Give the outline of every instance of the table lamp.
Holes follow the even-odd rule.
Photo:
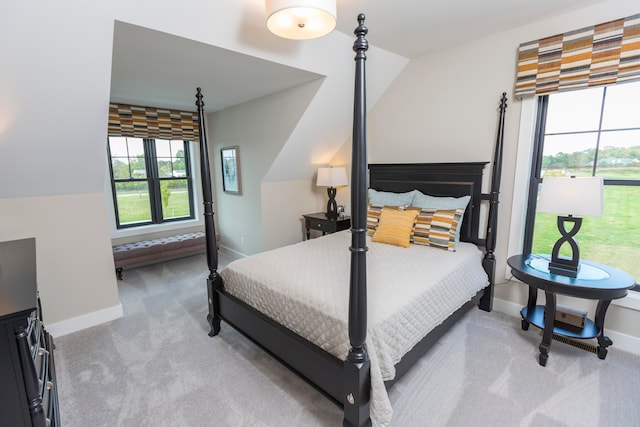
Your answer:
[[[603,180],[598,177],[570,177],[544,177],[541,185],[537,207],[538,212],[558,213],[557,226],[561,236],[553,247],[549,269],[550,273],[573,277],[577,277],[579,266],[579,251],[577,243],[573,238],[578,232],[581,226],[583,216],[601,216],[603,209]],[[560,257],[559,252],[564,243],[569,244],[571,251],[571,257]],[[573,223],[571,230],[567,230],[567,224]]]
[[[328,187],[327,191],[329,199],[327,205],[326,217],[330,219],[334,219],[338,217],[337,206],[335,199],[337,186],[344,186],[348,185],[346,170],[344,167],[327,167],[325,168],[319,168],[317,176],[317,186],[323,186]]]

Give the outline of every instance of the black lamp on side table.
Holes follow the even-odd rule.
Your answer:
[[[335,200],[336,192],[336,187],[348,185],[346,170],[344,167],[327,167],[323,168],[318,168],[317,181],[316,185],[327,187],[328,199],[326,215],[327,219],[338,219],[337,204]]]
[[[577,277],[579,266],[579,247],[573,238],[581,228],[582,220],[581,216],[601,216],[603,209],[603,180],[598,177],[573,177],[545,177],[540,187],[540,193],[537,208],[538,212],[558,213],[557,224],[561,236],[553,246],[549,268],[550,273],[573,277]],[[560,249],[566,242],[569,246],[572,254],[569,258],[560,256]],[[567,231],[567,225],[573,222],[573,227]]]

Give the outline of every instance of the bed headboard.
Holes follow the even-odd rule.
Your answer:
[[[484,169],[488,162],[468,162],[466,163],[379,164],[369,164],[369,187],[379,191],[404,192],[416,189],[431,196],[438,196],[461,197],[467,195],[471,195],[471,200],[465,212],[460,238],[463,241],[471,242],[480,245],[484,245],[484,239],[479,239],[480,221],[480,203],[484,198],[481,189]]]

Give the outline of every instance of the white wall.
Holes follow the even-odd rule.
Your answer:
[[[518,207],[522,205],[527,183],[527,164],[523,161],[516,171],[516,159],[519,146],[529,144],[530,129],[520,129],[522,101],[513,98],[518,47],[520,43],[628,16],[640,12],[637,2],[619,0],[606,2],[545,21],[532,24],[421,57],[410,62],[369,114],[369,126],[370,162],[434,162],[457,161],[492,161],[497,126],[499,99],[502,92],[506,92],[509,98],[506,116],[504,157],[499,212],[498,240],[496,250],[498,283],[506,280],[506,258],[520,251],[521,245],[515,245],[509,250],[509,233],[518,233],[522,225],[510,229],[512,220],[511,215],[515,193]],[[640,312],[613,305],[608,312],[607,328],[640,338]],[[507,305],[520,306],[526,302],[526,288],[520,284],[509,283],[498,287],[497,294]],[[522,210],[516,208],[513,220],[520,221]],[[483,187],[488,190],[488,179]],[[485,173],[491,175],[488,167]]]
[[[103,192],[106,127],[108,108],[113,18],[99,5],[88,7],[80,1],[56,2],[37,1],[28,3],[5,3],[0,20],[0,50],[5,66],[0,68],[0,113],[3,123],[0,130],[0,240],[31,236],[36,238],[38,284],[47,324],[54,324],[101,310],[109,310],[112,317],[121,315],[112,260]]]
[[[209,155],[216,181],[215,189],[216,201],[214,208],[222,245],[236,252],[247,255],[256,253],[274,245],[264,243],[263,228],[280,230],[280,235],[290,235],[295,224],[285,224],[286,233],[282,233],[280,218],[276,213],[282,208],[269,203],[274,195],[263,196],[262,183],[270,167],[289,138],[311,101],[324,83],[324,78],[318,80],[267,96],[209,115],[207,125],[208,141],[211,148]],[[241,189],[241,195],[224,193],[222,183],[219,177],[221,169],[220,148],[237,145],[239,154]],[[288,192],[290,209],[298,209],[298,216],[305,211],[305,203],[300,203],[299,193]],[[301,240],[298,235],[296,240],[287,239],[285,244]],[[305,188],[302,198],[309,194],[309,188]],[[267,218],[271,218],[276,223],[271,223]],[[299,163],[309,164],[300,159]],[[266,197],[265,204],[262,197]]]
[[[324,205],[319,193],[326,193],[323,188],[317,188],[314,181],[303,180],[299,181],[268,182],[261,185],[263,216],[263,224],[262,233],[264,250],[273,249],[304,240],[306,232],[301,214],[326,211],[326,202]]]
[[[122,310],[119,303],[110,242],[106,236],[107,216],[102,193],[0,199],[0,240],[11,240],[32,237],[36,237],[37,280],[43,306],[44,318],[48,325],[57,323],[100,310],[111,309],[111,318],[122,316]]]

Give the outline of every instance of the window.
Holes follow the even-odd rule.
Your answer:
[[[554,243],[560,237],[556,224],[556,215],[536,212],[536,203],[539,184],[545,176],[598,176],[604,179],[604,195],[603,217],[584,217],[582,227],[576,238],[580,249],[580,257],[616,267],[630,274],[640,281],[640,265],[635,258],[640,254],[640,222],[633,217],[640,211],[640,82],[546,95],[539,99],[536,131],[525,233],[524,253],[550,253]]]
[[[194,218],[194,210],[191,169],[189,162],[189,141],[183,141],[109,136],[108,141],[108,149],[110,164],[111,179],[117,227],[122,228],[153,224],[157,224]]]

